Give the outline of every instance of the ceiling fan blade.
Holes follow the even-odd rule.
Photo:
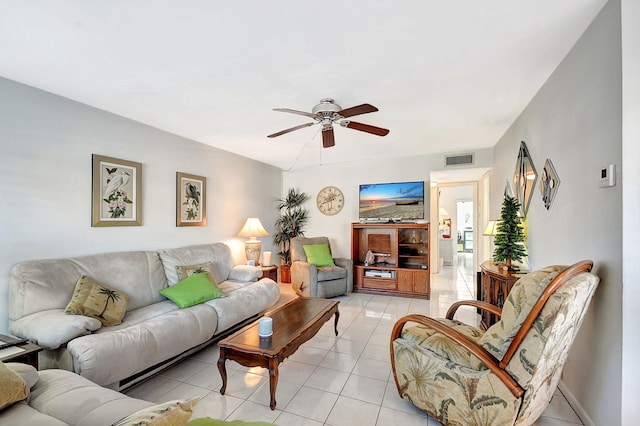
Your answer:
[[[339,115],[345,118],[357,115],[379,111],[377,110],[379,109],[369,104],[362,104],[360,105],[344,109],[338,112]]]
[[[290,128],[267,136],[268,138],[272,138],[291,132],[316,124],[315,122],[309,122],[311,123],[307,123]]]
[[[386,136],[390,130],[382,128],[357,122],[347,121],[340,124],[344,126],[353,129],[373,134],[380,136]]]
[[[333,128],[328,128],[330,129],[323,129],[322,131],[323,145],[324,148],[328,148],[334,146],[335,144],[334,136],[334,132]]]
[[[287,108],[273,108],[274,111],[291,113],[301,115],[312,118],[316,118],[315,114],[303,111],[295,110]]]

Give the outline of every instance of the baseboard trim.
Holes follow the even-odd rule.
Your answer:
[[[592,420],[574,395],[569,388],[565,385],[563,381],[558,382],[558,387],[565,397],[567,401],[572,408],[580,419],[584,426],[597,426]]]

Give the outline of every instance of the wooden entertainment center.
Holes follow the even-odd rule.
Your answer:
[[[357,222],[352,224],[352,250],[351,254],[354,264],[354,291],[379,294],[395,294],[404,296],[430,298],[429,235],[429,224],[405,223],[363,223]],[[368,251],[372,252],[374,256],[373,262],[365,265],[365,259]]]

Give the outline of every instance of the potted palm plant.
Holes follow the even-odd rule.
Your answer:
[[[501,214],[501,218],[497,226],[497,231],[494,242],[495,248],[493,256],[495,261],[505,261],[505,267],[509,270],[513,270],[512,265],[512,261],[519,261],[526,256],[526,250],[524,244],[524,233],[519,214],[520,207],[520,203],[515,197],[505,196],[502,207]]]
[[[307,209],[302,207],[302,204],[309,199],[308,195],[293,188],[290,188],[285,198],[277,199],[277,206],[280,214],[275,224],[276,230],[273,237],[274,244],[278,246],[280,250],[278,254],[281,258],[281,281],[287,283],[291,282],[290,268],[291,264],[290,247],[290,242],[292,238],[304,235],[304,228],[308,222],[309,212]]]

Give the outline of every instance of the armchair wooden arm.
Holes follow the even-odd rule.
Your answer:
[[[401,317],[395,324],[391,334],[390,343],[390,353],[392,366],[395,361],[395,356],[393,348],[393,341],[401,336],[404,325],[408,322],[415,322],[435,330],[440,333],[448,337],[476,356],[500,379],[516,398],[520,398],[524,391],[520,386],[504,369],[499,366],[498,362],[490,353],[470,339],[454,329],[443,324],[432,318],[416,314]],[[397,378],[394,370],[394,378],[397,388],[400,388]]]
[[[477,300],[466,300],[453,303],[448,310],[446,314],[446,318],[450,320],[453,319],[458,308],[462,306],[472,306],[484,310],[488,311],[494,315],[501,316],[502,312],[502,309],[496,306],[486,302]]]

